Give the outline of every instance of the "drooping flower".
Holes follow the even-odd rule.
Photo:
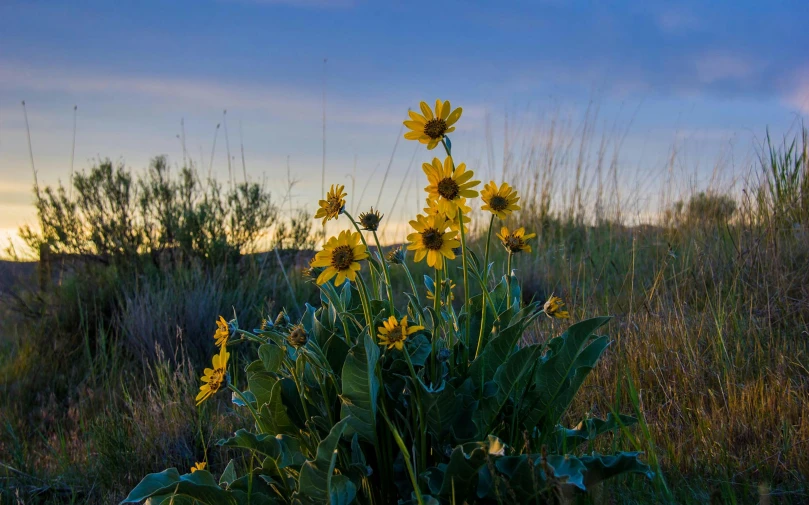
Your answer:
[[[428,199],[434,201],[438,210],[452,220],[456,218],[458,210],[458,203],[465,198],[473,198],[479,195],[473,188],[481,182],[472,179],[474,172],[466,169],[466,165],[462,163],[453,169],[453,162],[451,157],[446,157],[443,163],[438,158],[434,158],[432,163],[423,163],[423,170],[427,176],[430,184],[424,190],[429,194]]]
[[[504,226],[497,236],[508,252],[513,253],[521,252],[525,251],[530,253],[532,250],[531,246],[526,242],[530,239],[536,237],[535,233],[526,234],[524,228],[522,227],[510,233],[508,228]]]
[[[549,299],[545,303],[543,309],[546,315],[553,318],[562,319],[569,319],[570,317],[568,310],[562,310],[564,303],[561,298],[551,295]]]
[[[388,320],[383,321],[383,326],[378,327],[378,336],[380,345],[386,345],[388,349],[396,348],[398,350],[402,350],[405,341],[409,336],[416,332],[424,329],[423,326],[416,325],[408,326],[406,315],[398,323],[395,316],[390,316]]]
[[[198,462],[193,466],[191,468],[191,473],[193,473],[199,470],[203,470],[206,468],[207,464],[204,462]]]
[[[226,346],[221,346],[219,354],[213,356],[212,361],[212,368],[205,368],[204,374],[201,378],[202,384],[199,392],[195,399],[197,406],[219,391],[227,379],[227,365],[230,354],[226,351]]]
[[[330,238],[322,250],[317,253],[313,262],[311,262],[312,267],[325,267],[316,280],[317,285],[323,284],[336,276],[335,285],[341,285],[345,280],[356,281],[356,276],[361,267],[360,261],[368,258],[368,253],[365,245],[361,243],[361,237],[358,232],[342,231],[338,236]]]
[[[417,140],[423,144],[427,144],[427,148],[431,150],[436,147],[446,134],[453,132],[455,130],[454,125],[462,115],[462,108],[457,108],[451,111],[451,106],[449,101],[436,100],[435,111],[431,110],[428,104],[422,101],[420,104],[421,115],[413,111],[408,111],[410,120],[404,121],[404,125],[411,130],[405,133],[404,137],[409,140]]]
[[[302,325],[298,324],[293,327],[289,334],[287,338],[288,343],[295,348],[298,348],[303,346],[307,343],[308,339],[308,333]]]
[[[454,291],[453,291],[456,286],[455,282],[450,279],[443,279],[442,282],[442,286],[446,286],[440,290],[442,294],[448,284],[449,292],[449,302],[453,301],[455,298]],[[434,300],[435,296],[434,292],[428,288],[426,291],[426,298],[429,300]]]
[[[343,210],[345,205],[345,201],[344,197],[348,195],[344,191],[344,185],[331,185],[329,192],[328,192],[325,200],[319,200],[319,208],[314,217],[316,219],[323,218],[323,226],[329,219],[336,219]]]
[[[455,259],[455,254],[452,249],[461,245],[457,237],[457,231],[448,230],[450,224],[443,215],[432,215],[428,216],[418,215],[416,220],[411,220],[410,224],[416,231],[408,235],[407,239],[410,243],[407,249],[415,251],[414,261],[419,262],[426,258],[428,266],[443,270],[443,262],[442,257],[449,259]]]
[[[520,199],[516,191],[508,184],[504,182],[498,188],[493,180],[486,184],[481,192],[481,197],[485,204],[480,209],[489,211],[500,219],[504,219],[515,210],[520,210],[520,206],[516,204]]]
[[[386,257],[387,261],[391,264],[403,264],[406,257],[406,253],[402,246],[398,246],[387,253]]]
[[[226,344],[228,339],[230,335],[230,329],[228,324],[226,320],[220,315],[216,322],[217,326],[217,329],[214,335],[215,343],[219,348]]]
[[[372,206],[370,211],[361,213],[358,217],[359,223],[363,230],[372,231],[376,231],[378,228],[380,223],[383,216],[379,212],[378,210],[374,210]]]

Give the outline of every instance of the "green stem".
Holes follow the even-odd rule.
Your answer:
[[[509,251],[508,255],[506,271],[505,276],[506,276],[507,290],[507,307],[511,307],[511,292],[510,285],[511,269],[513,252]]]
[[[462,212],[459,207],[458,212],[458,219],[461,239],[463,276],[464,282],[464,307],[466,311],[466,318],[464,332],[464,349],[463,353],[464,363],[468,363],[471,332],[471,313],[468,274],[468,266],[466,250],[466,244]]]
[[[484,288],[481,293],[482,297],[482,305],[480,329],[479,336],[476,348],[475,357],[476,359],[482,349],[485,330],[485,326],[487,306],[487,299],[489,295],[488,290],[488,267],[489,249],[495,215],[493,214],[490,221],[485,247],[484,264]]]
[[[420,438],[420,453],[418,459],[420,463],[419,474],[426,470],[426,465],[427,445],[426,441],[427,437],[427,428],[424,414],[423,405],[421,400],[420,381],[416,373],[406,345],[402,349],[414,383],[414,394],[416,402],[416,410],[419,418],[420,430],[419,428]]]
[[[416,498],[419,505],[424,505],[424,501],[419,487],[417,478],[411,463],[409,453],[405,444],[397,430],[389,418],[383,403],[381,413],[397,445],[402,453],[406,468],[416,495]]]
[[[349,219],[356,230],[359,234],[362,242],[366,249],[366,250],[370,256],[370,250],[367,243],[363,233],[358,224],[353,217],[349,213],[344,210],[343,212]],[[372,284],[376,291],[377,287],[377,283],[375,273],[376,270],[372,262],[369,261],[369,268],[371,275]]]
[[[386,287],[386,291],[389,302],[390,310],[390,315],[395,315],[395,311],[393,298],[392,293],[392,285],[388,266],[383,255],[382,250],[376,231],[374,231],[373,235],[377,248],[379,254],[380,260],[383,266],[383,272],[385,277]]]
[[[376,342],[376,329],[373,323],[374,316],[371,312],[370,300],[368,296],[367,288],[362,277],[360,275],[356,276],[359,280],[357,284],[359,290],[366,322],[369,328],[369,333],[371,336],[373,341]]]
[[[424,318],[422,312],[421,313],[422,308],[419,295],[414,280],[410,271],[406,263],[402,262],[402,266],[404,269],[417,303],[418,307],[419,320],[419,324],[423,326],[424,324]]]

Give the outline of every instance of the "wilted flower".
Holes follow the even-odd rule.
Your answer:
[[[274,322],[274,326],[279,326],[289,324],[289,318],[285,311],[286,310],[281,310],[278,314]]]
[[[287,342],[292,346],[296,348],[302,347],[307,343],[308,339],[308,334],[304,327],[300,324],[293,327],[290,333],[287,338]]]
[[[569,319],[570,317],[569,312],[565,310],[562,310],[564,303],[561,298],[551,295],[549,299],[545,303],[543,309],[546,315],[553,318],[564,319]]]
[[[409,111],[410,120],[404,121],[403,124],[411,130],[403,136],[409,140],[417,140],[423,144],[427,144],[427,148],[431,150],[436,147],[446,134],[455,131],[454,124],[460,119],[462,112],[462,108],[457,108],[451,111],[451,106],[449,101],[436,100],[435,111],[431,110],[428,104],[422,101],[420,104],[421,115],[413,111]]]
[[[405,250],[401,246],[397,246],[397,247],[388,252],[386,258],[389,263],[394,264],[402,264],[405,262],[406,254]]]
[[[383,216],[376,210],[371,207],[370,211],[361,213],[358,217],[360,225],[361,225],[363,230],[372,231],[376,231]]]

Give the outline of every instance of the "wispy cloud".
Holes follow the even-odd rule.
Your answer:
[[[718,51],[713,51],[699,56],[695,62],[696,77],[702,84],[712,84],[719,81],[726,80],[744,80],[752,76],[757,70],[754,62],[749,57],[728,52]]]
[[[790,106],[795,108],[802,113],[809,115],[809,65],[795,73],[788,90],[785,94],[785,102]]]

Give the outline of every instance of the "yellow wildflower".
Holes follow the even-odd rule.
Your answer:
[[[227,364],[230,356],[226,349],[226,346],[222,346],[219,354],[213,356],[212,361],[212,368],[206,368],[201,379],[202,383],[200,390],[195,400],[197,405],[199,405],[213,395],[218,392],[227,379]]]
[[[546,315],[553,318],[564,319],[569,319],[570,317],[569,312],[565,310],[562,310],[564,303],[561,298],[551,295],[549,299],[545,303],[543,309]]]
[[[441,281],[443,285],[449,284],[449,300],[450,302],[454,300],[455,296],[453,291],[456,285],[451,279],[446,279]],[[426,298],[429,300],[435,300],[435,293],[428,288],[426,294]]]
[[[323,226],[329,219],[336,219],[345,207],[345,201],[344,197],[348,195],[344,191],[344,185],[331,185],[329,192],[328,192],[325,200],[320,200],[319,203],[320,208],[317,211],[314,217],[316,219],[323,218]]]
[[[430,163],[423,163],[423,170],[427,176],[430,185],[425,188],[430,200],[434,201],[440,212],[450,219],[455,219],[457,214],[459,201],[465,198],[473,198],[478,196],[478,191],[471,189],[481,181],[471,180],[475,172],[466,169],[466,165],[462,163],[453,169],[453,162],[451,157],[446,157],[443,163],[437,157]]]
[[[415,251],[414,261],[419,262],[426,258],[429,266],[441,270],[443,266],[442,256],[448,259],[455,259],[453,248],[459,247],[460,243],[457,239],[457,231],[448,231],[449,223],[443,215],[432,215],[428,216],[418,215],[416,220],[411,220],[410,224],[416,231],[408,235],[407,239],[410,243],[407,249]]]
[[[520,206],[516,205],[520,198],[514,189],[504,182],[498,188],[493,180],[486,184],[481,192],[481,197],[485,204],[480,209],[489,211],[501,219],[505,219],[509,215],[516,210],[520,210]]]
[[[521,227],[513,232],[509,232],[508,228],[504,226],[497,236],[501,241],[504,247],[511,253],[522,252],[522,251],[531,252],[532,250],[531,246],[527,244],[527,240],[536,237],[535,233],[526,234],[525,229]]]
[[[404,125],[411,130],[405,133],[404,137],[409,140],[417,140],[423,144],[427,144],[427,148],[431,150],[436,147],[446,134],[455,131],[454,124],[460,119],[462,112],[462,108],[457,108],[451,111],[451,106],[449,101],[436,100],[435,111],[431,110],[428,104],[422,101],[420,104],[421,115],[413,111],[409,111],[410,120],[404,121]]]
[[[217,329],[214,335],[215,343],[219,348],[226,345],[228,339],[230,334],[229,326],[226,320],[220,315],[216,322],[217,326]]]
[[[191,473],[193,473],[199,470],[203,470],[206,468],[207,464],[204,462],[198,462],[193,466],[191,468]]]
[[[317,253],[313,262],[311,262],[312,267],[326,267],[319,275],[316,281],[317,285],[323,284],[336,276],[335,285],[341,285],[345,280],[356,281],[356,276],[361,267],[359,261],[367,259],[369,255],[365,246],[361,242],[361,235],[357,232],[343,231],[336,237],[330,238],[322,250]]]
[[[395,316],[390,316],[388,320],[383,321],[383,326],[378,327],[378,336],[380,345],[386,345],[388,349],[395,348],[401,351],[408,336],[420,330],[425,329],[421,326],[415,325],[408,327],[406,315],[398,323]]]

